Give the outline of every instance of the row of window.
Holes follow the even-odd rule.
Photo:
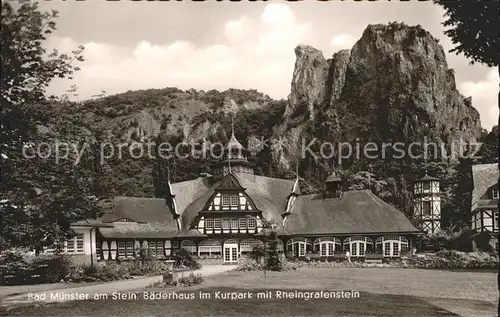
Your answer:
[[[190,240],[183,240],[180,245],[181,248],[194,255],[198,254],[202,256],[205,255],[222,255],[222,245],[220,241],[216,240],[205,240],[200,242],[197,247],[196,243]],[[239,243],[239,252],[243,254],[251,251],[257,245],[261,245],[264,243],[262,241],[254,239],[246,239]],[[238,242],[235,240],[227,240],[223,245],[234,244],[238,245]],[[283,251],[283,244],[280,239],[277,247],[278,251]]]
[[[327,237],[325,238],[318,238],[312,244],[310,239],[304,238],[296,238],[290,239],[287,243],[287,251],[297,256],[306,256],[307,253],[318,252],[322,256],[333,256],[337,251],[337,253],[349,251],[351,256],[365,256],[367,251],[373,247],[373,241],[366,237],[351,237],[344,240],[343,246],[344,246],[343,250],[341,249],[342,245],[339,239],[332,237]],[[376,240],[376,251],[388,257],[395,257],[400,256],[401,252],[407,251],[409,247],[408,239],[398,236],[394,236],[392,237],[381,237]]]
[[[162,257],[171,255],[171,249],[178,249],[180,244],[176,241],[164,240],[147,240],[142,241],[142,245],[139,241],[128,240],[130,241],[120,241],[116,242],[110,241],[103,241],[102,246],[98,243],[96,252],[99,256],[103,253],[106,261],[109,257],[109,252],[116,252],[119,258],[132,258],[138,255],[139,252],[148,252],[149,255],[153,257]]]
[[[73,254],[78,253],[84,253],[84,235],[82,234],[77,234],[72,238],[64,242],[61,246],[63,252],[65,253],[69,253]],[[46,253],[54,253],[56,249],[57,248],[53,247],[51,248],[47,248],[43,251]]]
[[[205,229],[211,230],[216,229],[226,229],[255,230],[257,226],[256,218],[206,218],[205,221]]]

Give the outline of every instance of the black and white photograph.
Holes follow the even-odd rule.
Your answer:
[[[134,316],[239,317],[247,316],[488,317],[499,316],[499,100],[500,8],[497,0],[370,1],[298,0],[241,1],[7,0],[2,2],[0,100],[0,316]]]

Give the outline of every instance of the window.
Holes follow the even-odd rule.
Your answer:
[[[66,241],[66,252],[69,253],[83,253],[84,251],[84,239],[83,234],[79,234]]]
[[[222,219],[220,218],[215,218],[214,221],[214,229],[221,229],[222,227]]]
[[[229,206],[229,194],[222,194],[222,206]]]
[[[257,229],[256,228],[256,219],[254,218],[249,218],[247,222],[248,229],[253,230]]]
[[[384,256],[391,256],[391,242],[385,242],[383,247],[384,249]]]
[[[387,236],[385,237],[381,237],[376,240],[376,249],[383,252],[384,257],[399,257],[401,253],[407,251],[409,246],[408,240],[404,237],[398,236]]]
[[[134,256],[134,252],[133,241],[127,241],[126,243],[126,247],[125,256],[128,257],[132,257]]]
[[[239,204],[239,198],[237,194],[234,194],[230,196],[230,205],[233,206],[238,206]]]
[[[148,251],[150,256],[155,257],[157,256],[157,245],[156,241],[148,241]]]
[[[500,212],[496,211],[494,213],[494,224],[495,228],[497,228],[498,230],[499,224],[499,213]]]
[[[432,211],[431,205],[431,201],[423,201],[422,204],[422,215],[425,216],[430,216],[431,214],[431,209]]]
[[[119,242],[118,243],[118,256],[121,258],[125,257],[126,251],[125,253],[126,249],[126,245],[125,242],[121,241]]]
[[[497,188],[493,188],[492,191],[492,199],[499,199],[499,192]]]
[[[201,241],[199,245],[199,254],[204,256],[209,255],[221,255],[222,251],[222,247],[219,241],[213,240],[204,240],[206,241]]]
[[[231,229],[238,229],[238,219],[234,218],[232,218],[230,219],[231,223]]]
[[[325,237],[323,238],[319,238],[314,241],[314,251],[319,253],[322,256],[333,256],[336,249],[337,249],[337,245],[340,249],[341,245],[340,240],[336,238],[332,237]]]
[[[222,221],[223,230],[224,229],[229,229],[230,227],[230,220],[228,218],[224,218]]]
[[[348,250],[350,250],[351,256],[365,256],[366,251],[368,247],[368,246],[373,247],[373,243],[371,239],[364,237],[349,237],[351,238],[347,238],[344,242],[344,247]]]
[[[254,247],[258,245],[262,245],[263,243],[259,240],[252,239],[249,239],[241,241],[240,246],[240,252],[243,253],[251,252]]]
[[[206,229],[213,229],[214,227],[214,220],[212,219],[206,219],[206,226],[205,224]]]
[[[246,218],[240,218],[239,221],[239,227],[241,230],[245,230],[247,227],[247,225]]]
[[[428,191],[430,188],[430,182],[426,181],[425,181],[421,184],[423,185],[423,189],[424,191]]]
[[[71,253],[75,252],[74,248],[75,244],[74,238],[69,240],[66,243],[66,252]]]
[[[84,252],[84,241],[83,234],[79,235],[78,234],[75,238],[76,242],[76,252],[81,253],[79,252]]]
[[[193,255],[195,255],[197,251],[197,249],[196,245],[193,241],[189,240],[183,240],[180,245],[180,247],[188,252]]]
[[[311,240],[304,238],[292,238],[287,241],[287,249],[289,253],[293,254],[293,256],[298,257],[296,256],[301,257],[306,255],[306,252],[311,252],[312,247],[312,243]]]
[[[306,252],[306,244],[304,243],[299,243],[299,256],[305,256]]]

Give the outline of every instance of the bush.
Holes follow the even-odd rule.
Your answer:
[[[468,252],[472,251],[472,239],[474,232],[467,228],[456,231],[452,228],[450,229],[441,231],[437,233],[426,235],[419,236],[417,240],[417,248],[419,252],[436,252],[442,250],[457,250],[461,251]]]
[[[44,259],[35,262],[35,265],[39,267],[46,267],[46,273],[45,279],[47,283],[54,283],[59,282],[65,278],[69,274],[71,266],[71,261],[69,257],[65,255],[56,255],[54,258]]]
[[[252,256],[246,257],[248,256],[241,256],[238,260],[238,264],[237,268],[233,269],[236,271],[244,271],[242,272],[251,271],[260,271],[264,269],[264,267],[261,263],[260,261],[256,261]]]
[[[21,253],[8,251],[1,255],[0,260],[0,275],[2,284],[28,284],[51,283],[55,283],[64,279],[70,271],[71,263],[70,259],[65,255],[46,255],[27,257]]]
[[[137,261],[123,261],[120,265],[126,267],[130,275],[137,276],[160,275],[164,273],[168,270],[168,265],[162,261],[158,260],[143,261],[145,262]]]
[[[156,282],[146,287],[149,288],[169,288],[173,286],[187,287],[204,283],[204,280],[201,274],[194,275],[192,272],[189,276],[183,276],[178,279],[173,281],[173,285],[172,283],[167,283],[163,281]]]
[[[179,286],[191,286],[195,285],[202,284],[204,283],[204,279],[202,278],[201,274],[194,275],[192,272],[190,275],[181,277],[176,281],[176,284]]]
[[[238,266],[233,271],[241,271],[245,272],[252,271],[263,271],[265,268],[264,263],[255,261],[251,256],[241,256],[238,261]],[[284,255],[279,255],[280,265],[280,271],[285,271],[296,270],[299,266],[297,261],[288,261]]]
[[[183,249],[178,249],[174,254],[172,258],[175,262],[174,263],[174,268],[188,268],[192,270],[199,269],[201,268],[201,264],[194,259],[192,255],[185,250]]]
[[[403,262],[403,267],[412,268],[444,269],[497,269],[499,266],[499,259],[498,255],[484,252],[472,252],[468,253],[452,250],[444,250],[433,254],[427,254],[414,258],[410,258],[404,261]]]
[[[121,264],[109,262],[107,263],[100,263],[94,266],[80,267],[73,267],[68,275],[66,276],[65,281],[78,283],[79,282],[105,282],[126,279],[130,279],[131,275],[127,267]]]

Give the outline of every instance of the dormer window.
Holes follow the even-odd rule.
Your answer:
[[[492,199],[499,199],[499,192],[497,188],[493,188],[492,191]]]

